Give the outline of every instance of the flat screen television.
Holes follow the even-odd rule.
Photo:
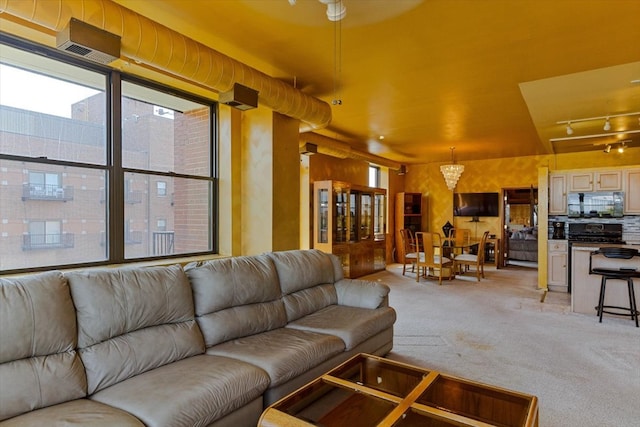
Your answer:
[[[499,193],[454,193],[453,202],[453,208],[454,216],[485,217],[495,217],[499,216]]]

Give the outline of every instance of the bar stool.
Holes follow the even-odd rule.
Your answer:
[[[589,274],[602,275],[598,306],[595,307],[601,324],[603,313],[626,316],[630,316],[632,320],[635,320],[636,327],[640,327],[638,318],[640,314],[637,309],[635,297],[633,277],[640,278],[640,270],[636,265],[625,261],[630,261],[635,257],[640,257],[639,251],[631,248],[608,247],[604,247],[590,254]],[[621,280],[627,282],[629,301],[629,307],[604,305],[607,280]],[[594,257],[603,256],[612,260],[602,266],[602,261],[594,267]],[[616,311],[607,311],[609,310],[618,310]]]

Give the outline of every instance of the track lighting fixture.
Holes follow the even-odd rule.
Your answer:
[[[585,118],[575,118],[570,120],[558,121],[557,120],[556,124],[567,124],[567,132],[572,123],[581,122],[601,120],[605,120],[604,130],[610,130],[611,128],[610,119],[612,118],[634,116],[640,116],[640,110],[639,112],[635,112],[616,114],[610,114],[606,116],[602,116]],[[640,123],[640,117],[639,119],[639,125]]]
[[[567,126],[566,127],[566,131],[567,135],[572,135],[574,132],[572,127],[571,126],[571,122],[568,122]]]
[[[622,142],[618,148],[618,152],[620,153],[624,153],[626,146],[625,142]]]
[[[611,149],[611,145],[609,144],[608,143],[603,151],[606,153],[609,153]]]

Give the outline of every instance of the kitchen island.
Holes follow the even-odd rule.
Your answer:
[[[589,261],[591,252],[595,251],[602,247],[623,247],[640,249],[638,245],[611,244],[593,243],[573,243],[571,252],[571,306],[573,312],[596,315],[596,307],[598,303],[600,288],[601,276],[596,274],[589,274]],[[629,307],[629,297],[626,282],[608,280],[605,298],[605,305]],[[611,260],[612,265],[623,267],[627,267],[631,265],[640,271],[640,258],[636,257],[630,260]],[[636,305],[638,301],[637,295],[640,291],[640,279],[635,279],[636,291]]]

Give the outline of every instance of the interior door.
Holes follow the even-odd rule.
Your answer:
[[[536,229],[538,224],[538,189],[532,186],[527,188],[511,188],[503,189],[503,217],[502,231],[503,266],[508,266],[510,259],[510,239],[512,235],[519,236],[518,232],[529,234],[532,229]],[[537,253],[537,245],[530,244],[526,246],[530,249],[534,248]],[[525,256],[521,261],[531,261],[531,258]],[[513,244],[521,244],[514,241]],[[521,253],[514,250],[514,253]]]

